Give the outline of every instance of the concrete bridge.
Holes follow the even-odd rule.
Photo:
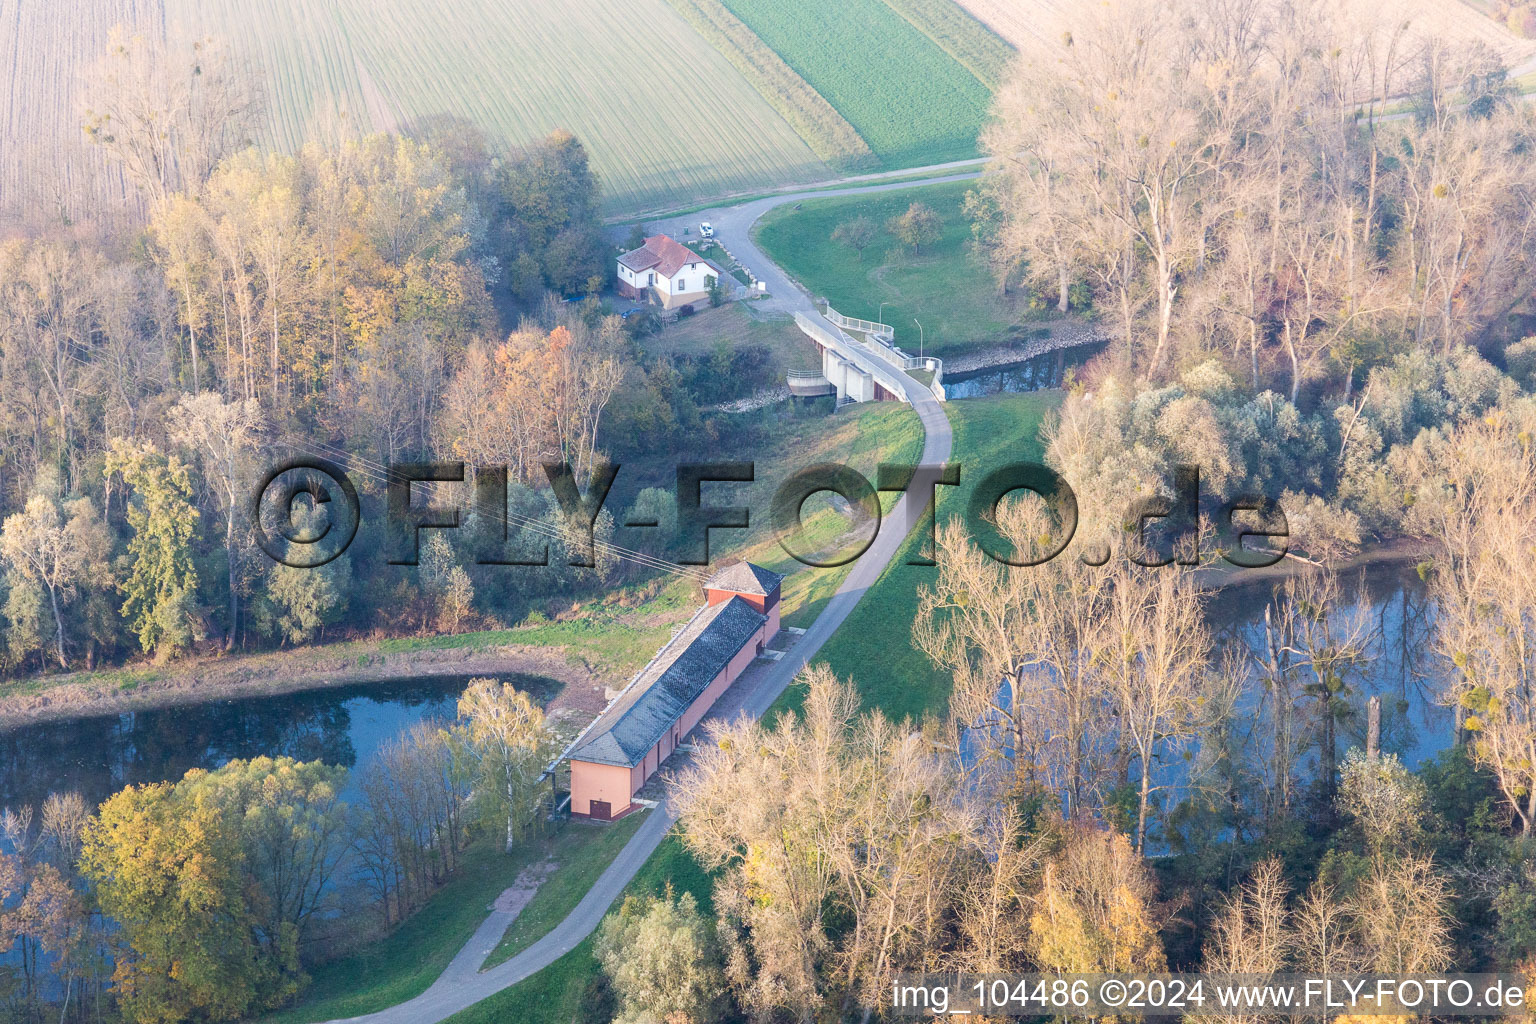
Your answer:
[[[944,401],[942,361],[934,357],[918,358],[909,356],[894,345],[894,330],[888,325],[844,316],[828,306],[825,313],[796,311],[794,316],[797,326],[816,345],[822,356],[821,374],[791,373],[788,381],[792,395],[836,394],[839,405],[849,402],[892,401],[914,402],[914,393]]]

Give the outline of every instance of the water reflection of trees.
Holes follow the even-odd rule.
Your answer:
[[[39,805],[49,792],[78,790],[94,805],[126,785],[179,778],[194,767],[212,768],[237,758],[283,756],[355,767],[398,729],[429,715],[452,717],[454,703],[468,677],[444,675],[396,683],[351,686],[324,691],[190,705],[30,726],[0,734],[0,806]],[[371,704],[386,705],[397,713],[386,730],[366,728],[354,720],[354,711]],[[518,677],[515,682],[543,697],[552,685],[547,680]]]
[[[1368,699],[1374,695],[1382,698],[1382,750],[1399,753],[1409,764],[1434,756],[1451,742],[1451,715],[1440,702],[1446,674],[1433,648],[1434,607],[1423,582],[1411,568],[1381,565],[1346,583],[1326,617],[1340,621],[1366,616],[1369,626],[1363,657],[1350,667],[1346,694],[1337,719],[1336,754],[1366,742]],[[1274,696],[1265,690],[1263,677],[1271,654],[1265,633],[1264,610],[1278,591],[1280,586],[1233,589],[1210,607],[1218,644],[1241,652],[1252,667],[1241,704],[1246,712],[1233,723],[1231,742],[1246,750],[1246,757],[1260,776],[1274,759]],[[1313,742],[1290,767],[1303,780],[1319,771],[1320,750]],[[1275,779],[1255,778],[1257,790],[1268,791],[1277,784]]]

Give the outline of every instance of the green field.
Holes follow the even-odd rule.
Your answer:
[[[929,38],[880,0],[843,0],[834,4],[813,0],[726,0],[726,6],[850,122],[884,164],[891,168],[961,159],[977,155],[976,140],[991,101],[987,87]]]
[[[967,69],[990,89],[995,90],[1001,85],[1015,52],[1013,47],[953,0],[885,0],[885,3]]]
[[[610,211],[635,210],[833,175],[791,125],[715,47],[662,0],[598,0],[562,5],[533,0],[463,0],[448,6],[393,0],[172,0],[139,5],[122,0],[42,5],[0,0],[0,45],[19,58],[9,73],[20,103],[9,120],[0,119],[0,193],[24,187],[35,192],[67,191],[71,204],[89,201],[85,177],[102,175],[102,156],[82,148],[78,114],[82,73],[107,47],[112,24],[159,35],[172,27],[224,36],[257,73],[267,99],[268,123],[257,142],[293,149],[318,125],[339,112],[350,131],[404,130],[444,117],[467,120],[485,131],[493,147],[505,152],[562,127],[587,145]],[[27,170],[27,160],[58,170],[52,179]]]
[[[999,344],[1027,312],[1027,297],[1020,291],[1006,298],[1000,296],[987,264],[969,250],[970,224],[963,212],[964,196],[975,184],[969,180],[862,195],[806,200],[798,211],[785,204],[761,218],[753,236],[766,254],[846,316],[883,320],[896,328],[898,345],[917,353],[919,340],[914,318],[922,324],[924,351],[944,357],[980,344]],[[945,224],[942,239],[914,255],[883,227],[888,219],[905,211],[916,200],[933,208]],[[881,227],[878,237],[859,258],[855,251],[830,239],[840,222],[866,216]]]

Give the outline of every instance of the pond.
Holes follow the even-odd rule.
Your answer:
[[[39,806],[49,792],[77,790],[93,805],[127,785],[178,779],[191,768],[215,768],[231,760],[263,756],[287,756],[355,768],[364,764],[381,745],[412,724],[424,718],[453,719],[458,698],[471,676],[435,675],[274,696],[260,696],[38,724],[0,733],[0,807]],[[539,698],[551,697],[561,684],[548,678],[520,675],[500,677]],[[357,795],[350,781],[341,798],[354,803]]]
[[[1343,635],[1343,623],[1358,621],[1365,643],[1363,659],[1345,674],[1345,689],[1336,701],[1336,758],[1366,743],[1368,700],[1373,696],[1381,697],[1381,749],[1415,768],[1451,747],[1454,740],[1454,711],[1440,701],[1449,681],[1448,666],[1433,649],[1434,606],[1425,585],[1411,565],[1383,564],[1341,578],[1341,598],[1328,613]],[[1228,587],[1207,597],[1206,612],[1217,652],[1235,651],[1250,668],[1230,719],[1233,741],[1245,760],[1267,760],[1273,749],[1274,711],[1264,692],[1259,669],[1267,654],[1264,613],[1275,587],[1267,583]],[[1155,785],[1168,790],[1158,802],[1175,802],[1190,789],[1190,766],[1199,759],[1186,759],[1181,751],[1166,751],[1153,771]],[[1320,752],[1315,739],[1302,728],[1302,746],[1293,759],[1293,774],[1303,785],[1316,778]],[[1315,699],[1302,691],[1312,678],[1305,668],[1296,668],[1292,688],[1296,720],[1307,722],[1316,716]],[[962,746],[962,757],[968,759],[979,752],[983,731],[973,728]],[[1007,703],[1008,683],[1001,684],[1000,701]]]
[[[1453,745],[1455,713],[1439,699],[1450,681],[1449,666],[1433,649],[1434,607],[1425,584],[1411,565],[1378,565],[1363,573],[1346,574],[1342,580],[1344,600],[1330,612],[1336,619],[1363,616],[1368,638],[1365,663],[1346,678],[1348,711],[1340,726],[1340,751],[1365,744],[1367,700],[1373,695],[1382,698],[1382,751],[1398,754],[1405,764],[1415,767]],[[1210,604],[1209,619],[1219,641],[1240,642],[1255,660],[1265,657],[1264,609],[1272,591],[1268,585],[1231,588]]]
[[[946,400],[951,400],[1039,390],[1060,387],[1067,370],[1080,365],[1102,348],[1100,342],[1066,348],[1036,356],[1024,361],[993,366],[973,371],[946,373],[943,379]]]

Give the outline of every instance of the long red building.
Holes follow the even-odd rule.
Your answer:
[[[784,576],[750,563],[741,562],[723,569],[704,585],[706,601],[585,732],[571,753],[571,814],[610,821],[634,810],[633,797],[754,659],[761,654],[780,628],[780,587]]]

